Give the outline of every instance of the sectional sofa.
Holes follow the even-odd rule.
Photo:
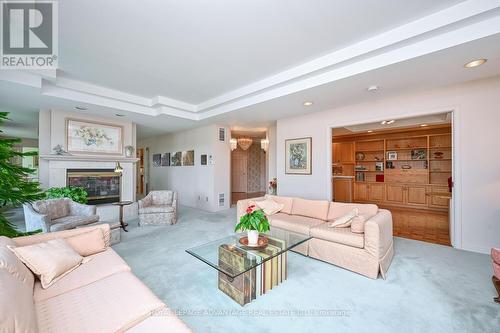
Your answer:
[[[304,255],[333,264],[374,279],[380,274],[385,279],[394,254],[392,227],[392,217],[390,211],[378,208],[378,206],[371,204],[362,204],[331,202],[324,200],[308,200],[299,198],[267,195],[262,197],[237,201],[237,220],[245,213],[246,208],[253,203],[269,198],[283,206],[281,212],[268,216],[271,226],[307,235],[313,236],[309,241],[298,246],[294,250]],[[358,209],[359,215],[363,217],[364,223],[362,231],[353,232],[350,227],[340,228],[329,227],[332,222],[350,212],[356,208]]]
[[[0,236],[0,332],[32,332],[71,333],[86,332],[90,333],[133,332],[191,332],[189,328],[177,317],[132,273],[130,268],[126,263],[109,245],[110,225],[105,224],[97,226],[36,235],[11,239]],[[89,261],[81,265],[46,289],[42,288],[40,283],[28,268],[6,246],[25,246],[47,241],[57,238],[66,238],[94,230],[98,227],[102,230],[107,250],[87,257]],[[78,244],[83,247],[87,244]]]

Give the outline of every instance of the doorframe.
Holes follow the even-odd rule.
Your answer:
[[[452,150],[452,177],[453,181],[451,205],[449,209],[450,223],[450,236],[451,246],[455,248],[462,249],[462,194],[461,196],[462,181],[460,145],[460,130],[461,120],[458,106],[452,106],[441,108],[414,112],[403,115],[388,115],[371,118],[366,118],[361,121],[345,121],[335,122],[327,127],[327,135],[328,139],[326,155],[327,167],[327,186],[326,190],[327,196],[331,200],[333,194],[331,185],[332,177],[332,145],[333,129],[335,128],[358,125],[375,122],[379,122],[389,118],[395,120],[442,113],[451,113]]]

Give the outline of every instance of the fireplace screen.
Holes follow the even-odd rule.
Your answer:
[[[98,204],[116,202],[120,200],[120,174],[115,173],[113,169],[72,169],[67,171],[67,185],[81,187],[85,189],[88,195],[88,204]]]

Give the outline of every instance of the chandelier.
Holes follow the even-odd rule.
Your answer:
[[[250,138],[238,138],[237,141],[238,144],[242,150],[247,150],[252,144],[253,140]]]

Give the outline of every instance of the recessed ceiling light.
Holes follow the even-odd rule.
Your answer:
[[[375,92],[379,90],[379,86],[375,85],[372,85],[368,87],[367,90],[369,92]]]
[[[380,123],[383,125],[387,124],[387,121],[385,120]]]
[[[369,130],[366,132],[371,133],[373,132],[373,130]]]
[[[126,115],[117,113],[116,112],[115,116],[119,117],[123,117]]]
[[[472,68],[477,67],[483,64],[488,60],[486,59],[478,59],[471,61],[465,64],[464,67],[468,68]]]
[[[309,106],[313,105],[313,102],[311,101],[306,101],[302,104],[305,106]]]
[[[386,124],[391,124],[395,123],[395,120],[390,120],[386,122],[388,123]]]
[[[84,111],[88,109],[86,107],[78,106],[73,107],[77,110]]]
[[[422,124],[419,126],[424,127],[429,126],[426,124]]]

